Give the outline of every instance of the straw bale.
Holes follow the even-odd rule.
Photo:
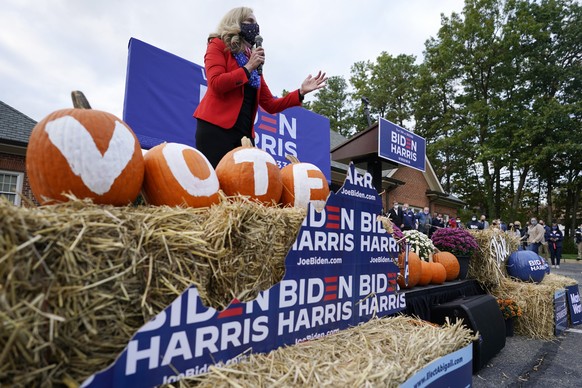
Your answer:
[[[536,339],[549,340],[555,337],[555,324],[554,295],[556,291],[564,289],[566,286],[576,284],[574,279],[563,276],[553,274],[545,275],[544,280],[538,284],[511,280],[509,279],[502,279],[498,287],[492,290],[491,294],[498,298],[505,299],[512,299],[522,308],[523,315],[515,320],[515,334],[522,335]]]
[[[18,208],[0,198],[0,386],[48,386],[77,383],[110,364],[123,349],[132,335],[146,322],[165,308],[190,285],[196,285],[205,304],[221,309],[235,296],[245,302],[279,281],[284,271],[284,258],[305,216],[305,211],[291,208],[268,208],[243,198],[230,198],[209,209],[154,207],[120,207],[98,206],[85,201],[74,200],[65,204],[33,208]]]
[[[491,228],[484,230],[470,231],[476,238],[479,248],[471,258],[467,275],[468,278],[476,279],[480,283],[487,289],[497,288],[507,276],[507,272],[505,264],[510,254],[518,249],[519,245],[519,239],[514,235],[507,233],[495,228]]]
[[[269,387],[273,386],[296,387],[314,386],[397,387],[426,365],[436,359],[462,348],[477,338],[471,330],[462,325],[462,321],[438,326],[421,320],[403,316],[396,316],[388,318],[375,319],[363,324],[319,339],[301,343],[293,346],[280,348],[267,354],[252,354],[241,363],[220,367],[209,367],[209,373],[180,381],[172,386],[187,387]]]

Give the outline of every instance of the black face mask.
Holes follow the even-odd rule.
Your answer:
[[[256,36],[260,34],[259,24],[255,23],[242,23],[241,26],[240,36],[246,41],[252,45],[254,45]]]

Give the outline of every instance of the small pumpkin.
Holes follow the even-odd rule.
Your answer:
[[[446,281],[447,273],[445,267],[440,263],[436,262],[432,261],[434,262],[429,262],[429,264],[432,268],[432,273],[431,284],[442,284]]]
[[[433,273],[432,272],[432,266],[427,261],[421,260],[421,275],[417,285],[424,286],[425,286],[431,283]]]
[[[409,275],[408,276],[408,285],[406,285],[404,279],[405,263],[405,253],[400,253],[398,259],[400,273],[397,279],[398,284],[402,288],[412,288],[417,285],[420,279],[421,275],[421,259],[416,253],[411,251],[408,256]]]
[[[322,171],[316,166],[310,163],[302,163],[293,155],[286,156],[291,163],[281,169],[281,173],[283,188],[282,194],[280,202],[284,205],[306,209],[310,202],[318,212],[324,209],[325,204],[330,192],[329,186],[326,178]]]
[[[163,205],[174,206],[207,207],[219,202],[219,182],[213,167],[204,155],[196,149],[186,145],[177,143],[163,143],[154,147],[145,153],[145,176],[142,190],[144,197],[149,204],[157,206]]]
[[[267,205],[275,205],[279,202],[282,192],[282,184],[281,173],[274,158],[268,153],[258,148],[254,147],[248,138],[244,137],[242,140],[242,145],[229,152],[221,159],[216,168],[216,172],[221,188],[227,196],[243,195]]]
[[[138,139],[128,125],[111,113],[91,109],[87,100],[81,92],[75,91],[72,94],[74,108],[55,111],[36,124],[31,133],[26,154],[26,167],[31,189],[36,199],[42,204],[68,201],[66,194],[71,194],[78,198],[89,199],[98,204],[125,205],[132,203],[138,196],[142,185],[144,173],[144,161]]]
[[[441,251],[433,255],[433,261],[439,263],[443,265],[446,271],[446,281],[451,281],[457,279],[459,275],[460,271],[460,265],[458,260],[456,256],[449,252]]]

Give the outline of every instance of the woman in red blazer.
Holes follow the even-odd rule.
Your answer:
[[[205,95],[194,113],[197,120],[196,147],[207,157],[211,164],[215,167],[224,155],[231,150],[241,145],[241,137],[254,138],[253,124],[259,105],[266,111],[272,114],[280,112],[292,106],[300,106],[305,94],[323,87],[327,78],[321,71],[314,78],[310,75],[304,80],[300,88],[281,98],[275,98],[270,91],[260,71],[265,59],[264,49],[260,47],[251,50],[260,29],[252,10],[246,7],[231,9],[223,18],[218,27],[218,31],[209,35],[207,49],[204,59],[208,87]]]

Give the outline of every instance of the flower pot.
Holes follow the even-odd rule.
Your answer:
[[[459,276],[458,279],[462,280],[466,279],[469,267],[470,257],[471,256],[464,256],[458,255],[460,256],[456,256],[459,262],[460,268]]]
[[[505,319],[506,337],[512,337],[514,334],[514,319],[513,317],[511,318]]]

